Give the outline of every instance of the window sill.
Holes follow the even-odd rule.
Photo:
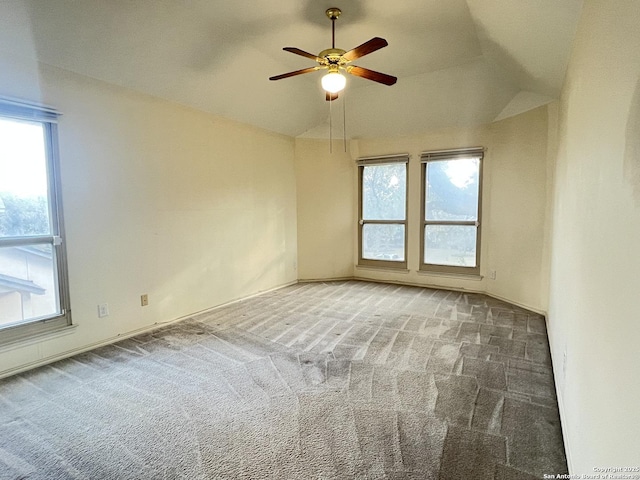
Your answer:
[[[23,347],[42,342],[43,341],[73,333],[76,329],[77,325],[73,324],[71,325],[67,325],[54,329],[37,333],[28,333],[22,336],[17,336],[5,342],[0,342],[0,353],[17,348]]]
[[[355,268],[359,270],[379,270],[388,272],[392,271],[398,273],[407,274],[411,271],[409,269],[405,268],[390,266],[385,266],[379,265],[381,266],[361,265],[355,265]]]
[[[423,276],[428,276],[449,277],[453,278],[464,279],[474,281],[479,281],[483,280],[484,276],[483,275],[471,274],[455,273],[439,272],[424,270],[417,270],[417,274]]]

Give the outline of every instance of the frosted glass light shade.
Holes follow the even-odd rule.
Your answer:
[[[330,93],[337,93],[344,89],[346,83],[346,79],[343,75],[338,72],[330,72],[322,77],[321,83],[324,90]]]

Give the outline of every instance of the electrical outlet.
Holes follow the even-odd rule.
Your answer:
[[[495,280],[496,280],[496,270],[490,270],[489,275],[490,279]]]
[[[148,296],[147,294],[143,294],[142,296],[141,294],[141,306],[147,306],[149,302],[148,300]]]
[[[109,314],[108,304],[106,303],[102,304],[99,304],[98,307],[98,317],[100,318],[107,317]]]

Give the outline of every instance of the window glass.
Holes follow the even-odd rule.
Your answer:
[[[366,259],[379,260],[400,261],[404,261],[405,230],[405,226],[401,224],[364,224],[362,231],[362,257]]]
[[[479,159],[463,159],[436,161],[428,162],[426,170],[426,182],[427,186],[426,197],[426,220],[477,220],[478,207]]]
[[[403,162],[398,164],[365,166],[362,181],[362,204],[363,220],[404,220],[406,207],[406,166]]]
[[[425,247],[424,252],[425,254],[424,263],[455,266],[470,267],[476,267],[476,240],[477,230],[475,226],[443,225],[427,225],[425,229]]]
[[[24,245],[26,246],[0,248],[0,327],[52,316],[59,313],[59,301],[57,293],[56,266],[52,245]]]

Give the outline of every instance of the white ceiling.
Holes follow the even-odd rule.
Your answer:
[[[390,45],[353,63],[399,77],[396,85],[390,87],[350,76],[346,94],[347,136],[353,138],[405,134],[445,127],[475,125],[514,115],[548,102],[559,94],[583,0],[347,0],[0,0],[0,48],[25,57],[290,136],[328,137],[329,106],[319,86],[321,74],[317,72],[273,82],[270,76],[315,65],[313,61],[281,50],[290,45],[315,54],[331,46],[331,24],[324,12],[329,7],[337,6],[344,12],[336,24],[336,46],[348,50],[376,36],[384,37]],[[333,128],[342,134],[342,101],[333,102]]]

